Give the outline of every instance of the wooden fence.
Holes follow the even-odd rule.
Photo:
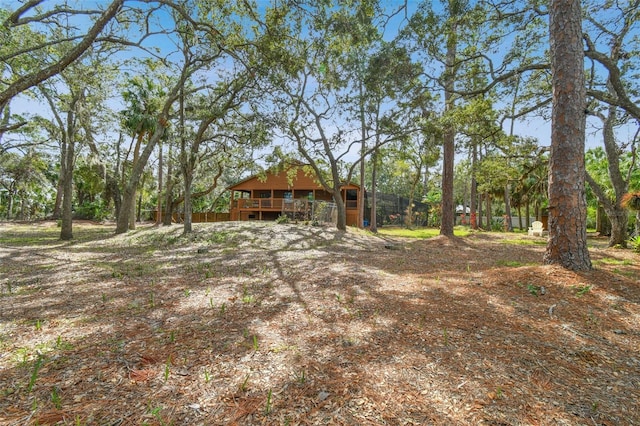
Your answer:
[[[230,220],[230,213],[203,212],[199,212],[195,213],[192,213],[192,223],[213,222],[224,222]],[[174,213],[172,216],[172,221],[176,223],[184,223],[184,213]],[[157,218],[157,213],[155,213],[155,214]]]

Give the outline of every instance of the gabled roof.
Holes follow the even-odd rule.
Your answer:
[[[285,165],[281,164],[268,169],[263,173],[253,175],[242,180],[233,185],[227,187],[227,190],[245,190],[262,188],[283,189],[297,188],[306,189],[324,189],[320,183],[318,183],[314,175],[302,170],[307,164],[297,161],[292,161]],[[290,184],[288,179],[283,180],[279,178],[277,187],[272,185],[275,184],[273,177],[278,177],[294,168],[298,169],[297,175]],[[256,187],[248,188],[246,184],[252,181],[256,181]],[[352,184],[348,184],[353,188],[358,189],[360,185]],[[297,180],[303,180],[302,184],[296,185]],[[303,175],[299,175],[302,171]]]

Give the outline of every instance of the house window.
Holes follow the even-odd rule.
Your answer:
[[[354,189],[350,189],[346,190],[346,208],[349,209],[356,209],[357,207],[358,192]]]

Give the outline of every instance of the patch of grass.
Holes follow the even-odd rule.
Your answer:
[[[230,236],[227,232],[219,231],[214,231],[210,233],[209,232],[207,239],[208,242],[216,244],[221,244],[226,243]]]
[[[288,351],[297,351],[298,347],[295,345],[289,345],[283,344],[270,349],[270,352],[276,353],[280,353]]]
[[[53,386],[51,393],[51,401],[55,408],[59,410],[60,410],[62,405],[62,401],[57,387]]]
[[[591,291],[591,286],[589,285],[580,285],[576,286],[572,286],[572,287],[575,291],[577,297],[579,297],[583,296]]]
[[[541,287],[531,284],[527,284],[527,290],[531,295],[538,296],[541,292]]]
[[[246,391],[248,387],[248,383],[250,375],[248,373],[239,387],[240,391],[245,392],[247,392]]]
[[[164,376],[164,382],[166,383],[170,375],[171,361],[171,357],[168,357],[164,368],[164,373],[163,378]]]
[[[246,304],[251,304],[255,302],[256,300],[254,295],[249,294],[247,287],[245,286],[243,289],[242,302]]]
[[[43,365],[45,360],[43,356],[42,355],[38,355],[38,357],[35,362],[31,374],[29,383],[27,387],[27,392],[31,392],[32,391],[34,386],[37,379],[38,373],[40,369]]]
[[[614,258],[610,258],[606,257],[608,258],[603,258],[595,261],[594,263],[597,263],[609,265],[633,265],[633,263],[631,260],[625,259],[622,260]]]
[[[423,239],[436,237],[440,234],[440,230],[437,228],[416,228],[412,229],[402,228],[387,228],[383,227],[378,229],[378,234],[385,236],[397,237],[401,237]],[[454,235],[458,237],[463,237],[468,236],[471,232],[469,228],[465,227],[454,227]]]
[[[616,273],[616,274],[624,276],[629,278],[633,278],[637,276],[637,274],[635,271],[631,270],[623,271],[617,268],[614,268],[612,272]]]
[[[269,415],[271,413],[272,409],[272,392],[271,388],[268,392],[265,409],[265,415]]]
[[[55,349],[62,350],[69,350],[73,349],[73,345],[71,343],[67,342],[62,339],[62,336],[59,335],[56,340],[55,347]]]
[[[524,266],[527,264],[518,261],[500,260],[496,262],[496,266],[511,267],[519,267]]]
[[[307,379],[306,378],[306,374],[305,370],[301,370],[301,372],[299,373],[295,373],[295,379],[297,383],[301,384],[301,385],[305,383]]]
[[[521,239],[505,239],[500,241],[500,243],[510,245],[515,245],[532,246],[537,245],[546,246],[547,242],[546,240]]]

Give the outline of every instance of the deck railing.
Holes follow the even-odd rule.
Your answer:
[[[246,210],[269,210],[274,211],[293,210],[297,210],[299,211],[309,209],[309,200],[305,199],[264,198],[241,198],[234,200],[233,207],[236,208]],[[346,209],[357,209],[357,200],[346,200]]]

